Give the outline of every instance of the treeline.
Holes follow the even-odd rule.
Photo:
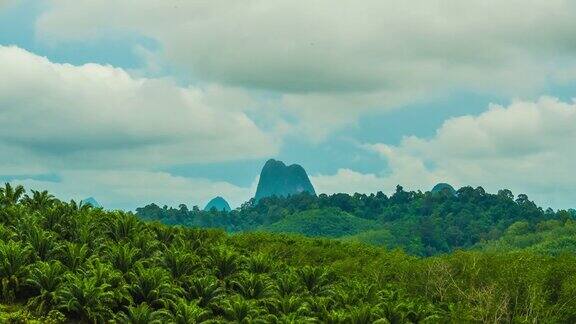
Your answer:
[[[23,188],[6,186],[0,190],[0,323],[65,323],[69,322],[96,323],[112,322],[121,323],[347,323],[506,322],[511,323],[557,322],[572,323],[576,321],[576,256],[568,254],[553,256],[527,251],[508,253],[469,251],[427,258],[419,258],[396,251],[351,242],[258,232],[229,235],[221,230],[208,230],[143,222],[130,213],[105,211],[73,202],[61,202],[45,191],[24,195]]]
[[[500,238],[512,224],[519,221],[526,222],[530,228],[546,220],[558,220],[564,222],[570,219],[576,219],[576,211],[563,211],[544,210],[522,193],[516,197],[508,190],[501,190],[496,194],[487,193],[482,187],[463,187],[454,193],[449,190],[437,192],[406,191],[399,185],[395,193],[389,197],[381,192],[374,194],[341,194],[312,196],[304,193],[286,198],[270,197],[259,201],[251,200],[232,212],[202,211],[196,207],[190,210],[183,204],[178,208],[160,207],[154,204],[137,209],[137,215],[146,220],[158,220],[166,224],[177,224],[196,227],[219,228],[232,232],[260,230],[298,233],[310,236],[325,236],[369,243],[390,248],[401,248],[411,254],[427,256],[473,247],[481,242]]]

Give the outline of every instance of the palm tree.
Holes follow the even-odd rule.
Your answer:
[[[169,274],[165,269],[157,267],[151,268],[145,268],[140,262],[136,266],[135,271],[129,273],[129,290],[135,303],[140,303],[145,302],[154,307],[166,307],[169,300],[175,300],[178,296],[182,295],[182,290],[180,287],[173,285]]]
[[[45,314],[46,313],[55,306],[56,298],[56,292],[62,280],[65,269],[59,261],[53,261],[47,262],[41,261],[32,265],[29,276],[26,281],[27,285],[31,287],[34,291],[35,296],[30,299],[29,303],[31,307],[41,314]]]
[[[85,244],[74,243],[70,242],[66,242],[62,250],[61,255],[61,260],[64,265],[66,265],[69,269],[76,270],[86,262],[90,255],[88,246]]]
[[[244,273],[231,282],[231,289],[241,295],[247,299],[261,299],[273,295],[273,286],[270,281],[266,276],[262,275],[255,274],[249,273]]]
[[[249,272],[260,274],[268,273],[272,271],[274,267],[274,264],[272,260],[268,255],[264,254],[256,254],[247,259],[247,268]]]
[[[433,305],[421,300],[405,300],[397,304],[396,311],[402,316],[403,320],[409,322],[413,323],[417,323],[438,320],[440,314]]]
[[[277,276],[275,280],[276,288],[277,293],[281,296],[284,297],[300,293],[303,287],[298,276],[292,271],[287,271]]]
[[[114,300],[114,295],[108,284],[103,284],[99,285],[96,277],[88,278],[77,275],[69,274],[65,276],[66,282],[57,291],[56,296],[58,303],[58,308],[71,315],[75,318],[85,322],[104,322],[105,320],[113,317],[112,307]]]
[[[117,318],[121,323],[132,324],[158,324],[165,323],[171,314],[165,310],[155,310],[153,309],[145,303],[141,303],[140,305],[136,306],[131,306],[127,307],[126,311],[119,314]]]
[[[393,323],[402,323],[406,322],[415,323],[439,320],[441,313],[434,305],[423,299],[411,297],[405,294],[400,290],[383,290],[378,293],[380,301],[377,305],[380,314],[390,322]]]
[[[57,201],[56,198],[45,190],[41,191],[32,190],[32,196],[27,195],[29,194],[24,195],[23,200],[22,198],[22,203],[26,205],[33,210],[43,210],[53,205]]]
[[[141,230],[142,224],[134,215],[123,213],[117,212],[114,216],[107,224],[107,232],[110,238],[116,242],[119,242],[126,239],[129,239],[136,235]]]
[[[21,205],[16,205],[4,206],[0,202],[0,223],[7,225],[14,225],[21,221],[22,217],[28,213],[27,208]]]
[[[59,233],[63,233],[69,226],[72,218],[70,214],[64,211],[59,208],[52,208],[47,210],[43,210],[41,214],[41,224],[45,229]]]
[[[73,212],[85,212],[93,208],[93,207],[91,204],[80,201],[79,203],[74,200],[70,200],[70,201],[71,202],[67,203],[67,207]]]
[[[214,250],[207,260],[212,269],[214,269],[216,277],[222,280],[238,272],[241,268],[241,259],[239,255],[232,251],[224,248],[221,248]]]
[[[0,222],[0,241],[8,241],[17,239],[18,237],[17,233],[15,232],[13,227],[6,226]]]
[[[130,241],[130,244],[136,248],[139,248],[142,258],[155,258],[161,249],[162,251],[161,245],[158,240],[155,239],[153,234],[146,228],[148,227],[142,227],[138,234],[133,236]]]
[[[170,322],[176,324],[181,324],[198,323],[208,318],[211,314],[210,312],[198,306],[196,301],[190,302],[182,298],[178,298],[177,300],[171,302],[171,308],[172,312],[170,318]]]
[[[99,234],[99,228],[95,224],[85,220],[80,221],[76,220],[75,225],[70,227],[70,229],[74,229],[73,233],[73,237],[69,238],[73,241],[77,243],[86,245],[90,248],[98,248],[106,245],[101,243],[106,239]],[[78,213],[75,217],[82,218],[85,213]]]
[[[311,315],[320,318],[326,318],[335,308],[336,304],[332,298],[321,296],[312,297],[314,296],[308,296],[306,299],[307,306]]]
[[[295,296],[284,296],[286,297],[272,298],[265,301],[265,305],[269,313],[284,316],[292,315],[303,316],[307,315],[309,313],[309,309],[307,304],[301,297]]]
[[[120,271],[125,274],[129,272],[141,258],[140,249],[134,247],[129,244],[109,244],[105,252],[104,253],[106,260],[110,261],[114,267]]]
[[[210,276],[204,276],[200,277],[190,277],[181,284],[187,298],[193,300],[197,300],[199,305],[204,308],[209,306],[213,303],[217,302],[224,296],[225,292],[217,278]]]
[[[375,304],[379,302],[380,298],[376,286],[372,284],[364,283],[354,281],[352,282],[346,282],[335,289],[333,289],[333,294],[330,294],[340,307],[345,307],[349,305],[371,304]]]
[[[282,324],[315,324],[319,322],[316,318],[305,316],[300,315],[296,313],[292,313],[290,314],[277,316],[272,314],[266,316],[266,322]],[[381,323],[376,323],[379,324]]]
[[[4,188],[0,188],[0,205],[9,206],[17,204],[22,196],[25,194],[25,190],[23,186],[19,185],[12,187],[11,183],[6,182]]]
[[[111,264],[103,262],[97,257],[92,257],[82,269],[78,270],[83,276],[94,278],[97,285],[108,284],[114,295],[114,300],[117,305],[128,305],[133,301],[129,292],[129,287],[120,271],[116,270]]]
[[[235,322],[236,323],[249,323],[260,315],[262,310],[255,301],[246,300],[241,297],[236,295],[224,301],[223,306],[222,304],[223,315],[226,320]]]
[[[22,229],[23,235],[23,239],[28,242],[32,246],[32,250],[39,259],[44,261],[51,257],[56,251],[57,243],[53,236],[50,232],[44,230],[38,226],[34,224],[27,224],[25,228]]]
[[[158,222],[149,224],[150,229],[151,228],[157,239],[165,248],[171,245],[171,244],[176,237],[180,230],[180,228],[176,227],[169,227],[165,226]]]
[[[4,242],[0,240],[0,280],[2,292],[2,299],[6,301],[12,301],[19,291],[27,272],[27,267],[30,263],[31,259],[31,249],[29,245],[26,245],[12,241]]]
[[[181,278],[184,276],[192,274],[195,270],[201,267],[200,260],[196,255],[183,251],[174,247],[172,247],[164,252],[162,258],[163,266],[169,270],[174,278],[177,279]]]
[[[315,295],[326,293],[329,288],[330,284],[329,274],[322,267],[317,267],[305,266],[297,271],[298,276],[305,287],[310,294]]]
[[[334,309],[336,310],[327,311],[323,312],[319,317],[318,315],[319,322],[333,324],[348,323],[352,323],[357,324],[354,322],[352,322],[348,313],[347,310],[339,309]]]
[[[354,307],[349,305],[346,311],[349,315],[348,314],[348,319],[351,323],[366,324],[371,324],[377,321],[380,321],[377,323],[389,323],[388,319],[382,315],[382,313],[377,307],[369,305],[364,304]],[[408,322],[411,323],[417,323],[415,322]]]

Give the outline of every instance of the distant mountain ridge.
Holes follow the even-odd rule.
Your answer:
[[[213,208],[217,210],[218,211],[231,211],[231,208],[228,203],[223,197],[219,196],[217,196],[208,202],[204,209],[205,211],[209,211],[213,209]]]
[[[255,198],[257,201],[263,198],[272,196],[285,197],[292,195],[299,194],[303,192],[307,192],[312,195],[316,195],[315,191],[304,168],[298,164],[294,164],[287,166],[281,161],[270,159],[265,164],[261,172]]]

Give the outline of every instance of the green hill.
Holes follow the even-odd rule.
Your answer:
[[[528,223],[523,221],[512,224],[507,230],[502,237],[497,240],[483,242],[478,244],[477,248],[489,251],[505,252],[510,251],[528,250],[553,255],[559,255],[565,253],[576,254],[576,221],[569,219],[564,222],[557,220],[551,220],[539,223],[533,226]]]
[[[399,248],[411,254],[422,256],[431,256],[474,247],[482,242],[492,241],[501,238],[510,226],[517,222],[525,222],[531,227],[545,221],[568,219],[576,220],[576,214],[561,210],[543,209],[522,194],[515,196],[509,190],[503,189],[494,194],[486,192],[482,187],[462,187],[453,194],[444,189],[441,193],[406,191],[398,185],[395,193],[389,196],[379,192],[372,194],[353,194],[313,195],[306,193],[284,197],[266,197],[257,201],[253,199],[228,213],[205,212],[195,208],[162,208],[154,204],[137,209],[138,216],[146,220],[157,220],[166,224],[208,228],[220,228],[233,233],[259,230],[298,233],[310,236],[337,237],[392,248]]]
[[[272,224],[260,227],[259,230],[263,230],[273,232],[296,233],[314,237],[320,236],[323,237],[340,237],[353,234],[381,227],[378,223],[351,215],[336,208],[328,208],[324,209],[314,209],[296,213]]]

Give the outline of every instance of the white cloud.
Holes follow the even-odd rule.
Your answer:
[[[63,0],[52,2],[47,12],[43,13],[37,23],[37,34],[43,39],[52,42],[114,36],[124,33],[137,33],[156,40],[160,45],[159,55],[168,63],[187,70],[197,79],[249,88],[258,88],[280,94],[277,104],[298,119],[298,127],[293,130],[321,140],[333,129],[343,126],[367,111],[386,109],[456,88],[466,88],[512,96],[526,94],[542,88],[548,77],[552,79],[572,77],[562,71],[564,66],[575,66],[576,20],[576,2],[563,0],[415,1],[394,0],[340,1],[336,5],[331,1],[284,0],[271,2],[263,0],[237,1],[170,1],[144,0],[119,2],[111,0],[87,1]]]
[[[38,31],[44,38],[73,39],[104,36],[112,30],[135,31],[158,40],[163,46],[166,57],[209,79],[236,84],[256,86],[285,92],[364,91],[413,88],[425,84],[431,88],[439,82],[478,83],[493,87],[496,78],[513,87],[518,80],[523,85],[530,81],[515,74],[527,69],[532,59],[574,53],[570,41],[574,41],[573,31],[576,26],[575,4],[570,1],[549,0],[464,2],[457,0],[431,1],[342,1],[335,5],[330,1],[276,1],[272,3],[263,0],[191,2],[146,0],[117,2],[112,0],[84,2],[67,0],[52,2],[52,8],[39,19]]]
[[[134,78],[122,69],[95,64],[76,66],[68,64],[57,64],[19,48],[0,46],[0,147],[3,153],[0,157],[0,164],[5,172],[31,173],[49,171],[102,168],[139,169],[179,163],[208,162],[267,157],[278,150],[278,139],[270,134],[264,132],[241,110],[251,105],[251,98],[238,91],[219,86],[193,87],[180,87],[167,79]]]
[[[320,184],[329,183],[331,191],[346,190],[352,173],[355,179],[367,179],[369,183],[379,183],[386,188],[395,184],[406,184],[409,189],[429,190],[435,182],[449,182],[456,186],[470,185],[475,186],[479,185],[492,192],[505,188],[511,189],[516,193],[526,193],[541,204],[564,208],[576,206],[576,185],[576,153],[573,149],[576,145],[576,103],[566,103],[554,98],[544,97],[535,102],[516,101],[506,107],[493,104],[488,111],[476,116],[466,116],[449,119],[438,129],[434,137],[427,139],[406,136],[398,146],[382,144],[369,144],[364,147],[380,154],[389,164],[390,174],[378,177],[371,175],[360,175],[349,172],[341,172],[331,177],[320,177]]]
[[[346,193],[353,194],[357,192],[360,193],[374,193],[378,191],[388,192],[390,188],[388,181],[373,174],[364,174],[348,169],[339,169],[335,175],[316,175],[311,177],[311,180],[317,193],[333,194],[336,193]]]
[[[1,175],[28,175],[48,173],[57,175],[60,181],[48,181],[27,179],[18,181],[30,189],[47,189],[63,199],[80,199],[93,196],[108,208],[133,208],[153,202],[175,206],[181,203],[203,205],[216,195],[223,195],[234,207],[251,198],[254,188],[242,188],[226,182],[179,177],[155,170],[162,167],[180,163],[211,162],[267,157],[276,153],[280,137],[262,130],[245,114],[257,104],[244,91],[216,85],[208,85],[201,87],[180,87],[169,79],[151,78],[137,78],[122,69],[95,64],[76,66],[68,64],[57,64],[17,47],[0,46],[0,163]]]

